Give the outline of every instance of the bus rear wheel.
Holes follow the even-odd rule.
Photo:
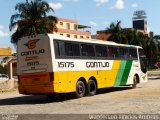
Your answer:
[[[54,99],[58,96],[54,94],[49,94],[45,96],[49,97],[47,98],[50,99]]]
[[[89,80],[88,83],[88,95],[90,96],[94,96],[96,94],[97,88],[96,82],[93,80]]]
[[[78,81],[76,85],[76,97],[79,98],[84,97],[84,96],[86,92],[85,93],[86,90],[85,85],[82,81]]]

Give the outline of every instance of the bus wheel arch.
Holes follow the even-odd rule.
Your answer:
[[[91,77],[88,81],[88,95],[90,96],[94,96],[96,94],[97,90],[98,87],[96,78],[95,77]]]
[[[76,86],[75,96],[78,98],[84,97],[86,93],[87,89],[87,84],[86,80],[82,77],[77,81]]]
[[[132,87],[133,89],[136,88],[138,83],[140,83],[139,75],[137,74],[135,74],[133,78],[133,82]]]

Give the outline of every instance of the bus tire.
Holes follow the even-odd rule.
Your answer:
[[[95,81],[93,80],[89,80],[88,83],[88,95],[90,96],[94,96],[96,94],[97,90],[97,86]]]
[[[80,81],[78,81],[76,85],[76,97],[79,98],[84,97],[84,96],[86,92],[86,90],[84,82]]]
[[[48,99],[52,99],[51,100],[56,98],[58,96],[54,94],[49,94],[47,95],[46,95]]]
[[[133,79],[133,83],[132,88],[135,89],[136,88],[138,83],[138,79],[136,75],[135,75]]]

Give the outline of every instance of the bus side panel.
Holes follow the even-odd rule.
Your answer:
[[[76,88],[76,84],[79,79],[83,77],[86,81],[87,84],[88,82],[88,81],[91,76],[95,76],[96,77],[97,72],[95,71],[63,71],[59,72],[55,72],[55,76],[57,76],[54,80],[55,85],[54,90],[54,91],[58,93],[61,92],[75,92]]]
[[[123,85],[121,86],[126,85],[134,84],[133,83],[134,74],[135,75],[137,74],[139,77],[140,71],[138,61],[130,60],[122,60],[121,62],[120,69],[119,69],[115,84],[115,86],[118,86]]]
[[[98,88],[100,88],[113,87],[115,82],[119,67],[120,67],[120,60],[114,60],[112,67],[112,69],[110,70],[99,70],[99,73],[97,78],[98,84]]]
[[[140,77],[140,71],[141,73],[140,68],[140,66],[138,61],[133,60],[133,61],[129,75],[126,85],[130,85],[133,84],[133,79],[136,74]]]
[[[112,68],[112,70],[91,70],[85,71],[87,70],[79,71],[61,71],[53,73],[55,74],[54,84],[55,82],[54,87],[55,85],[54,90],[54,92],[58,92],[56,93],[63,92],[75,92],[76,88],[76,84],[77,82],[80,78],[84,78],[86,81],[87,84],[89,82],[87,81],[91,78],[89,77],[95,77],[96,81],[97,79],[98,88],[102,88],[113,87],[115,82],[115,81],[118,71],[120,65],[120,61],[119,60],[115,60],[113,63]]]
[[[125,68],[122,79],[121,80],[120,86],[121,85],[126,85],[129,75],[131,68],[133,60],[132,62],[132,60],[128,60],[126,64]]]
[[[127,61],[126,60],[122,60],[120,63],[120,65],[117,76],[115,81],[114,86],[119,86],[121,82],[124,72]]]

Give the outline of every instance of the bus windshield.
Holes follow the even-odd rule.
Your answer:
[[[139,49],[139,56],[141,69],[143,73],[146,73],[147,71],[147,65],[146,67],[147,63],[147,60],[145,55],[143,49]]]

